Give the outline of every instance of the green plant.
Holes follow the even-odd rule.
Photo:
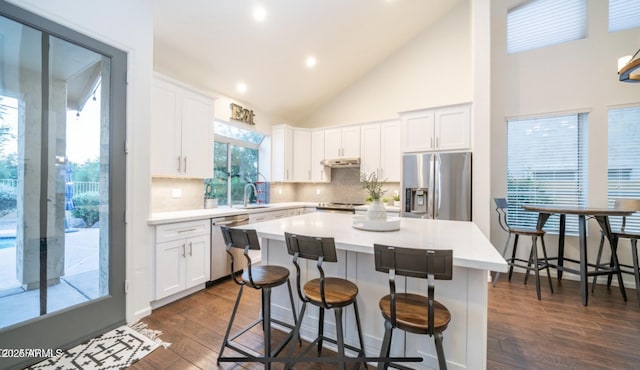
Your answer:
[[[400,197],[399,194],[394,194],[392,198],[395,201],[400,201]]]
[[[362,188],[367,190],[368,194],[374,200],[379,200],[386,191],[382,189],[382,187],[386,180],[379,180],[375,171],[368,175],[362,171],[360,180],[363,184],[362,183]]]
[[[93,226],[99,219],[99,214],[100,196],[98,192],[86,192],[73,196],[74,208],[72,212],[73,217],[82,219],[88,227]]]
[[[15,187],[4,184],[0,184],[0,217],[4,216],[16,209],[17,205],[16,198],[16,191]]]
[[[385,202],[385,204],[389,202],[389,198],[388,197],[384,197],[381,199],[384,204]]]

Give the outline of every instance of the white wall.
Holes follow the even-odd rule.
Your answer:
[[[472,101],[473,96],[471,78],[472,74],[471,57],[470,1],[462,1],[452,11],[408,43],[360,80],[298,124],[305,127],[318,127],[352,123],[370,122],[397,118],[398,112]]]
[[[153,41],[152,0],[113,0],[100,2],[79,0],[8,0],[16,5],[63,25],[127,52],[128,56],[127,123],[127,133],[129,152],[127,159],[127,211],[128,219],[126,240],[127,278],[130,284],[127,296],[127,321],[131,322],[150,313],[151,283],[151,231],[147,224],[149,213],[149,198],[140,194],[150,194],[149,155],[149,131]]]
[[[588,124],[588,204],[595,206],[606,206],[607,198],[607,109],[617,105],[640,104],[640,85],[619,82],[616,72],[618,57],[632,53],[640,46],[640,32],[638,28],[612,33],[608,33],[608,1],[588,0],[588,37],[584,39],[510,55],[506,54],[506,11],[523,0],[491,2],[492,47],[491,52],[491,164],[491,197],[505,196],[506,192],[506,118],[511,117],[580,110],[589,111]],[[589,260],[594,261],[599,240],[599,228],[595,222],[589,224]],[[498,228],[496,213],[492,212],[492,240],[495,245],[503,245],[507,235]],[[575,259],[578,255],[577,237],[567,237],[566,253]],[[546,243],[551,255],[556,255],[557,238],[549,234]]]

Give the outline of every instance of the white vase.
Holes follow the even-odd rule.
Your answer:
[[[210,208],[217,208],[218,206],[218,202],[217,198],[213,198],[215,199],[205,199],[205,208],[209,209]]]
[[[369,206],[367,210],[367,219],[373,221],[385,221],[387,218],[386,210],[384,204],[378,199],[374,199],[372,203]]]

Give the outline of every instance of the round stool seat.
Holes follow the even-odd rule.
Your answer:
[[[327,304],[340,307],[351,304],[355,299],[358,293],[358,287],[353,283],[345,279],[330,277],[326,277],[324,283],[325,293],[325,297]],[[322,304],[322,300],[320,290],[320,279],[318,278],[309,281],[303,286],[304,293],[308,299],[314,303]]]
[[[397,327],[403,330],[418,334],[428,334],[428,319],[427,315],[428,309],[428,298],[422,295],[406,293],[396,293],[395,297],[396,303],[396,319]],[[451,315],[448,309],[438,301],[434,301],[434,332],[441,332],[446,329],[451,319]],[[385,295],[379,302],[379,306],[385,320],[391,320],[390,295]]]
[[[291,271],[284,267],[275,265],[264,265],[262,266],[253,266],[251,269],[251,274],[254,286],[259,288],[266,287],[272,287],[280,285],[287,282]],[[248,270],[245,270],[242,275],[242,279],[247,285],[252,286],[251,281],[249,278]]]

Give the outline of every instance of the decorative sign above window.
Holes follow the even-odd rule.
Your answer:
[[[255,125],[254,119],[255,115],[253,111],[236,104],[232,103],[230,104],[231,112],[231,119],[240,121],[246,123],[250,125]]]

